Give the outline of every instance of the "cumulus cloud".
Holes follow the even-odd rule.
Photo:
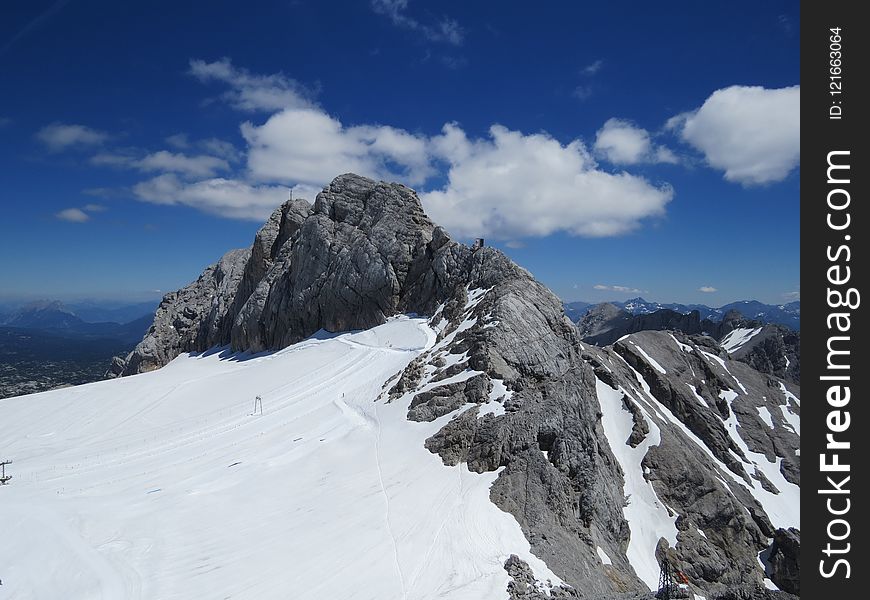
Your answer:
[[[237,109],[250,112],[263,111],[271,112],[293,107],[307,107],[313,104],[310,99],[311,92],[296,81],[281,74],[261,75],[251,74],[248,70],[235,67],[227,57],[217,61],[209,62],[195,59],[190,61],[189,73],[202,82],[220,82],[228,85],[230,89],[223,94],[223,98]]]
[[[78,208],[67,208],[56,213],[54,217],[64,221],[76,223],[83,223],[90,220],[90,216],[82,210]]]
[[[323,185],[340,173],[353,172],[375,178],[401,180],[414,185],[421,184],[432,172],[425,138],[390,126],[370,125],[346,127],[337,119],[318,109],[290,109],[273,114],[263,125],[257,126],[249,122],[241,126],[242,134],[248,144],[248,168],[251,175],[260,180],[274,182],[296,182],[311,185]]]
[[[258,186],[231,179],[213,178],[193,183],[185,182],[172,173],[166,173],[135,185],[132,190],[139,199],[156,204],[189,206],[205,212],[225,217],[258,221],[264,221],[277,206],[287,199],[288,191],[286,187],[276,186]]]
[[[703,286],[698,289],[698,291],[705,293],[714,293],[718,291],[718,289],[714,287],[710,286]]]
[[[616,285],[611,285],[597,284],[593,286],[593,289],[601,291],[609,291],[614,292],[631,294],[636,293],[644,293],[640,289],[628,286]]]
[[[698,110],[673,117],[667,125],[676,131],[684,141],[702,153],[710,166],[724,171],[726,180],[747,185],[762,185],[783,180],[800,162],[800,85],[778,89],[767,89],[762,87],[733,86],[715,91]]]
[[[83,125],[73,124],[53,123],[44,127],[37,132],[36,138],[52,152],[57,152],[77,147],[93,146],[103,144],[110,136],[106,133]]]
[[[104,205],[96,204],[88,204],[81,208],[88,212],[102,212],[108,209]]]
[[[98,160],[160,174],[133,187],[135,195],[143,201],[165,204],[181,204],[227,217],[261,220],[287,198],[288,187],[298,196],[311,198],[338,174],[352,172],[378,179],[400,181],[422,189],[421,199],[432,218],[460,237],[486,236],[518,247],[524,238],[546,236],[556,232],[592,237],[619,235],[639,227],[644,220],[661,216],[674,191],[667,184],[654,184],[640,176],[602,171],[580,139],[564,144],[545,133],[526,134],[495,124],[484,137],[471,139],[458,124],[448,123],[438,135],[429,136],[381,124],[347,124],[314,104],[255,103],[261,109],[272,107],[266,121],[241,123],[240,132],[246,144],[244,170],[231,166],[232,145],[214,142],[204,157],[164,151],[145,156],[104,156]],[[193,74],[205,81],[222,81],[236,92],[252,82],[286,81],[269,76],[252,75],[225,60],[214,63],[191,61]],[[176,149],[190,151],[207,145],[176,134],[169,141]],[[236,105],[240,97],[231,94],[225,100]]]
[[[623,119],[610,118],[597,133],[594,148],[597,155],[616,165],[630,165],[642,163],[677,163],[678,159],[674,153],[666,147],[653,144],[649,132]]]
[[[410,16],[407,11],[408,7],[408,0],[371,0],[371,7],[374,12],[387,17],[393,25],[421,34],[425,39],[435,42],[441,42],[457,46],[462,44],[464,40],[464,31],[457,21],[445,17],[432,24],[424,23]]]
[[[434,152],[449,165],[446,184],[442,189],[420,194],[428,214],[454,234],[463,237],[485,236],[500,239],[544,236],[557,232],[593,237],[611,236],[626,233],[638,227],[643,219],[662,215],[674,192],[669,186],[656,187],[643,178],[625,173],[613,174],[601,171],[579,139],[565,145],[544,133],[527,135],[496,125],[490,128],[488,138],[470,140],[457,124],[448,124],[432,142]]]

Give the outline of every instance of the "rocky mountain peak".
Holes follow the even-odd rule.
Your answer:
[[[609,348],[586,346],[553,294],[495,248],[459,244],[427,217],[413,189],[346,173],[332,181],[311,204],[297,199],[278,207],[256,235],[251,249],[231,251],[190,285],[165,297],[145,338],[115,371],[128,375],[159,368],[181,353],[225,346],[241,352],[283,348],[322,330],[368,329],[404,312],[426,315],[435,340],[388,381],[374,401],[408,406],[407,420],[443,423],[424,445],[447,465],[465,464],[470,471],[499,473],[489,489],[489,499],[516,519],[532,549],[568,585],[553,587],[548,597],[629,598],[657,585],[656,549],[670,543],[674,564],[691,578],[692,589],[708,597],[736,586],[761,586],[765,574],[757,559],[775,528],[793,525],[773,511],[799,481],[798,390],[730,359],[712,338],[660,332],[636,333]],[[520,561],[507,561],[511,598],[536,598],[538,583]],[[633,316],[611,305],[595,309],[601,320]],[[699,316],[671,312],[646,319],[687,320],[698,327]]]
[[[207,269],[194,283],[165,297],[145,338],[125,361],[124,375],[158,368],[182,352],[197,351],[229,344],[234,350],[257,351],[280,348],[300,340],[320,329],[335,331],[370,328],[401,312],[431,313],[461,285],[469,284],[472,279],[483,285],[493,285],[509,274],[516,275],[522,271],[496,250],[489,248],[471,249],[452,240],[426,216],[416,192],[401,184],[376,181],[350,173],[337,177],[318,194],[313,205],[302,199],[291,200],[278,207],[258,232],[250,249],[231,251]]]
[[[395,221],[405,223],[407,227],[397,227],[398,231],[407,228],[408,223],[431,231],[434,226],[425,213],[416,193],[402,184],[379,182],[350,173],[338,176],[317,195],[313,209],[314,213],[323,215],[337,223],[343,223],[366,230],[371,230],[379,225],[383,227],[395,225]]]

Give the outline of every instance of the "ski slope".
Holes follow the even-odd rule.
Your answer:
[[[533,554],[516,520],[489,501],[489,488],[499,473],[471,474],[465,465],[447,467],[422,444],[454,414],[426,424],[406,420],[410,394],[388,404],[380,395],[385,382],[436,341],[425,320],[400,317],[371,330],[334,336],[324,334],[271,354],[231,356],[227,351],[181,356],[165,367],[151,373],[0,401],[0,457],[13,460],[10,485],[0,487],[3,542],[0,546],[2,599],[311,599],[398,600],[507,598],[504,562],[512,553],[527,561],[541,582],[560,580]],[[256,394],[262,397],[262,414],[252,414]]]

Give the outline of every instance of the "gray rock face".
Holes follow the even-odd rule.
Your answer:
[[[771,580],[782,590],[796,595],[800,595],[800,531],[794,528],[778,529],[775,533],[768,558],[771,572]]]
[[[662,439],[648,449],[642,465],[659,498],[677,517],[677,544],[667,554],[705,597],[741,586],[760,584],[764,574],[756,558],[775,531],[763,508],[744,487],[726,483],[732,475],[749,484],[765,477],[756,470],[748,472],[745,454],[728,433],[725,422],[735,417],[749,448],[781,463],[787,481],[799,482],[799,439],[782,415],[800,408],[782,392],[781,381],[730,359],[711,338],[659,332],[639,332],[607,349],[582,344],[578,330],[565,316],[560,301],[529,274],[492,247],[467,247],[454,241],[425,215],[415,193],[403,186],[343,174],[318,194],[313,206],[299,199],[279,207],[257,234],[251,249],[230,252],[189,286],[165,297],[145,338],[123,363],[123,375],[159,368],[181,353],[228,345],[237,350],[256,351],[286,347],[322,329],[333,331],[370,328],[401,312],[431,315],[430,326],[438,332],[437,342],[387,383],[380,401],[408,400],[410,420],[429,421],[453,413],[453,417],[425,445],[448,465],[464,462],[477,473],[502,469],[489,494],[493,502],[516,518],[536,554],[573,589],[553,588],[551,598],[639,598],[649,593],[626,557],[631,531],[625,516],[624,475],[613,450],[619,443],[636,447],[657,431]],[[628,439],[614,440],[605,436],[596,380],[623,391],[623,406],[634,423]],[[541,589],[526,565],[517,559],[507,564],[513,598],[540,598]],[[654,402],[666,407],[694,437],[675,424],[649,417]],[[759,417],[761,405],[773,416],[773,430]],[[637,377],[643,378],[655,398],[645,399]],[[720,393],[741,388],[740,394],[725,402]],[[595,547],[605,551],[612,564],[604,564]],[[667,375],[658,372],[651,359],[667,367]],[[704,403],[699,402],[686,383],[693,384]]]
[[[629,532],[621,510],[624,502],[621,474],[600,424],[593,371],[581,358],[582,348],[573,325],[564,317],[559,300],[501,254],[486,247],[473,254],[465,285],[430,319],[433,326],[443,323],[436,345],[408,367],[395,384],[391,394],[412,394],[411,418],[420,418],[422,407],[430,407],[433,419],[442,407],[426,390],[442,378],[464,373],[468,382],[485,379],[489,384],[464,397],[476,407],[459,413],[425,444],[441,456],[446,464],[465,462],[470,470],[481,472],[505,468],[491,488],[491,500],[517,519],[530,541],[534,552],[575,588],[596,597],[645,589],[634,575],[624,554]],[[612,557],[613,565],[604,567],[594,547],[600,546]]]

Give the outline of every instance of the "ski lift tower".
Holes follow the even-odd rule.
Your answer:
[[[654,597],[660,600],[677,600],[690,598],[689,578],[681,571],[672,567],[667,557],[663,557],[660,563],[661,567],[658,590]]]
[[[671,595],[674,585],[670,565],[667,559],[663,559],[660,564],[661,567],[658,590],[655,597],[660,600],[672,600],[673,596]]]
[[[11,459],[6,461],[0,462],[0,485],[6,485],[12,477],[11,475],[6,476],[5,469],[6,465],[12,464]]]

